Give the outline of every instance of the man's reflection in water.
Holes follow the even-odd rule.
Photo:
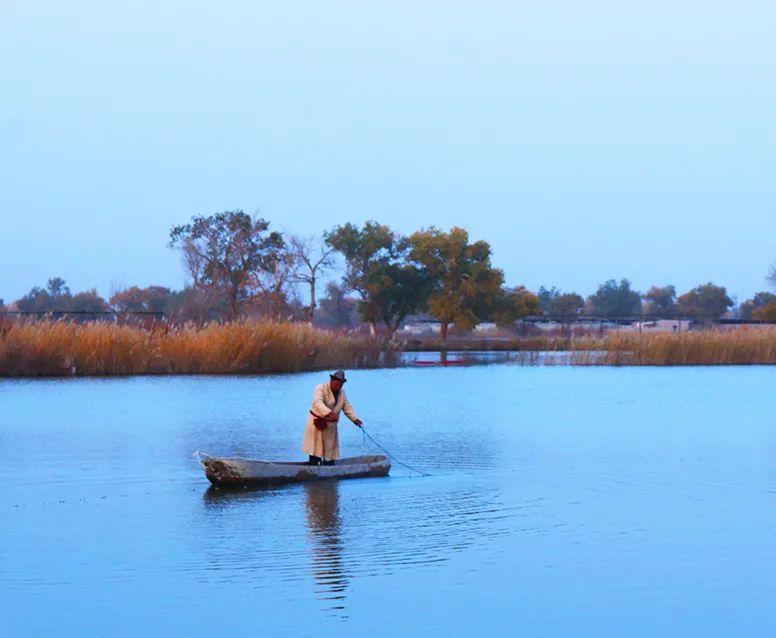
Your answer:
[[[316,582],[316,594],[320,600],[333,601],[330,610],[340,613],[345,609],[344,600],[348,581],[343,567],[338,488],[338,480],[325,481],[305,483],[306,495],[306,512],[312,552],[312,574]]]

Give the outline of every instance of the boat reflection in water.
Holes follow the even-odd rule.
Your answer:
[[[431,351],[427,352],[413,351],[407,351],[402,354],[400,361],[403,365],[416,366],[467,366],[509,362],[518,358],[520,353],[504,351]]]
[[[345,593],[349,582],[343,565],[343,546],[341,536],[341,522],[339,503],[338,481],[334,480],[305,483],[306,497],[306,511],[309,537],[311,545],[312,575],[316,584],[315,593],[320,600],[332,602],[329,610],[343,617]]]
[[[300,584],[311,577],[313,594],[325,613],[344,620],[349,618],[345,612],[346,591],[350,584],[350,577],[345,569],[343,531],[338,480],[309,481],[301,485],[233,489],[210,486],[203,495],[207,520],[204,524],[208,530],[208,553],[212,570],[222,573],[227,582],[238,583],[243,579],[252,587],[262,588],[270,583],[273,589],[289,586],[300,592]],[[277,534],[265,534],[269,524],[277,528]],[[306,542],[310,555],[300,550]]]

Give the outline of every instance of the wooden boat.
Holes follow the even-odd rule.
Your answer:
[[[387,476],[391,466],[389,458],[382,455],[363,456],[340,459],[333,465],[309,465],[304,462],[265,461],[242,458],[221,458],[211,457],[200,453],[198,456],[206,476],[214,486],[268,485],[315,480],[373,477]]]

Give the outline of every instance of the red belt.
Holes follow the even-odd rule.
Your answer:
[[[310,409],[310,413],[314,418],[314,425],[317,429],[321,431],[325,430],[328,426],[329,422],[325,418],[321,417],[316,414]],[[336,419],[334,422],[336,423]]]

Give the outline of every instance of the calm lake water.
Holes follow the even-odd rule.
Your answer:
[[[0,618],[5,636],[249,636],[421,635],[630,636],[773,636],[776,631],[776,369],[771,367],[635,368],[525,367],[507,364],[476,367],[419,367],[349,372],[348,394],[371,434],[400,460],[433,474],[422,478],[397,465],[389,477],[226,493],[210,489],[192,453],[300,459],[300,440],[313,386],[328,377],[322,373],[267,377],[200,377],[0,381]],[[341,427],[345,455],[374,452],[347,420]]]

